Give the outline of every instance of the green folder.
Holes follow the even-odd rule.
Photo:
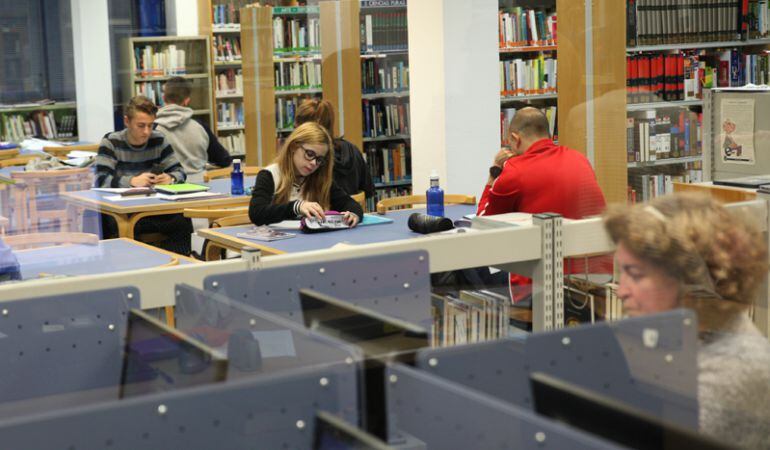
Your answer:
[[[155,191],[165,194],[176,195],[183,194],[187,194],[207,191],[211,188],[209,186],[197,184],[189,183],[178,183],[180,184],[160,185],[155,185],[154,187]]]

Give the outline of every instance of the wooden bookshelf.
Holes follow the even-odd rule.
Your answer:
[[[123,98],[127,100],[138,94],[146,95],[159,106],[163,106],[162,89],[165,82],[174,77],[181,77],[192,81],[191,107],[195,116],[207,122],[210,127],[215,125],[213,114],[210,77],[211,65],[208,36],[191,36],[187,37],[163,36],[161,37],[135,37],[124,39],[121,51],[122,84]],[[146,52],[149,48],[154,54],[163,53],[170,55],[176,50],[177,67],[150,66]]]

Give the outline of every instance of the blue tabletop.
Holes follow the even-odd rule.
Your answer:
[[[408,217],[415,212],[425,213],[425,209],[411,209],[390,211],[384,216],[393,219],[393,223],[388,223],[354,228],[346,230],[312,234],[304,234],[295,230],[297,236],[289,239],[267,242],[252,240],[241,238],[246,241],[265,247],[269,247],[287,253],[325,249],[340,243],[359,245],[413,238],[423,236],[410,230],[407,225]],[[476,213],[476,205],[446,205],[445,210],[446,216],[454,220],[460,219],[465,215]],[[218,228],[213,231],[234,237],[252,227],[250,225],[232,227]]]
[[[96,245],[77,244],[18,251],[15,252],[19,262],[23,279],[39,278],[40,274],[63,275],[68,276],[102,274],[157,267],[171,263],[173,257],[127,239],[102,240]],[[181,258],[178,264],[189,264],[188,260]]]

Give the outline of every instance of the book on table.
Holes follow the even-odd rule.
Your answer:
[[[158,185],[154,186],[155,191],[165,194],[172,195],[178,195],[195,193],[207,191],[211,188],[209,186],[191,183],[178,183],[180,184]]]

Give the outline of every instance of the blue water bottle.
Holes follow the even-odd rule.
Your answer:
[[[243,172],[241,166],[241,159],[233,159],[233,168],[231,174],[231,195],[244,195],[243,178]]]
[[[437,171],[433,170],[430,176],[430,188],[426,191],[427,207],[427,215],[444,217],[444,192],[439,185],[439,177]]]

